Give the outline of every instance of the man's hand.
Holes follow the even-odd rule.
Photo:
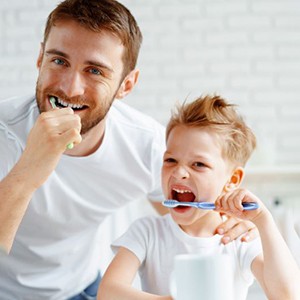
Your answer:
[[[230,217],[226,217],[226,219],[221,225],[217,227],[216,232],[217,233],[221,235],[223,235],[222,242],[224,244],[226,244],[240,237],[242,241],[247,242],[251,241],[256,238],[259,234],[257,229],[252,222],[238,219],[239,218]]]
[[[37,188],[44,183],[44,182],[55,168],[61,156],[70,142],[74,142],[76,144],[80,143],[82,138],[80,134],[81,126],[81,121],[79,116],[74,114],[73,110],[70,108],[66,108],[62,109],[56,109],[40,114],[35,124],[31,130],[28,137],[26,146],[20,160],[17,165],[18,169],[27,173],[26,178],[27,184]]]

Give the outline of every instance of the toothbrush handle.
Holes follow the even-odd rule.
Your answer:
[[[254,202],[243,202],[242,204],[244,208],[244,210],[254,210],[259,208],[259,207],[258,203]]]
[[[214,203],[204,202],[195,202],[193,206],[196,207],[203,209],[215,209],[215,207]],[[254,210],[258,208],[259,207],[258,203],[254,202],[244,202],[242,203],[244,210]]]

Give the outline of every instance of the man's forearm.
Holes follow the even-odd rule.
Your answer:
[[[28,206],[28,204],[35,189],[27,185],[26,184],[26,174],[18,171],[18,167],[16,165],[7,176],[0,183],[0,246],[5,252],[9,253],[12,246],[15,235],[22,219]]]

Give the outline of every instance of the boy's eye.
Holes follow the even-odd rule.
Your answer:
[[[176,162],[176,160],[172,158],[168,158],[164,159],[164,162],[167,163],[172,163]]]
[[[200,162],[195,162],[194,165],[196,167],[205,167],[206,165],[204,163]]]

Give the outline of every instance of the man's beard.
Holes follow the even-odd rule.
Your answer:
[[[87,108],[93,113],[89,115],[85,115],[81,117],[81,129],[80,134],[83,135],[100,123],[102,121],[103,121],[109,111],[117,93],[118,89],[117,89],[112,98],[108,102],[107,99],[105,101],[101,101],[105,103],[105,107],[100,108],[98,112],[94,112],[92,107]],[[37,81],[36,88],[36,100],[38,108],[40,113],[46,112],[46,104],[43,95],[45,95],[45,99],[49,95],[55,95],[64,101],[68,103],[85,103],[84,97],[76,97],[76,102],[73,97],[73,102],[60,90],[55,92],[51,89],[46,89],[42,92],[39,86],[39,81]]]

